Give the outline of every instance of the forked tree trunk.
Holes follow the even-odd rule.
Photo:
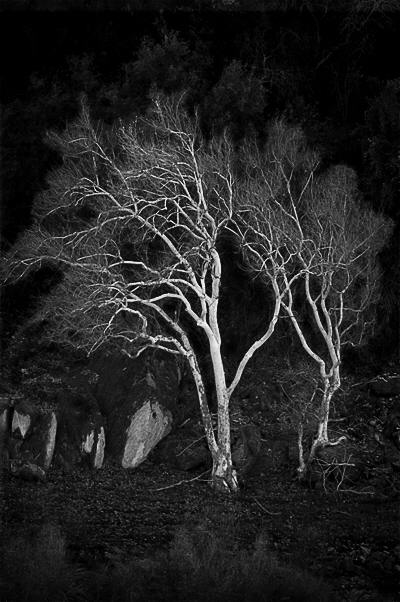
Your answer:
[[[337,441],[333,442],[329,440],[328,431],[328,427],[331,401],[334,394],[340,386],[340,379],[338,370],[336,369],[331,383],[330,378],[325,378],[323,396],[321,402],[320,411],[317,429],[317,433],[314,439],[306,462],[304,462],[304,458],[300,458],[302,454],[302,431],[300,440],[300,434],[299,432],[299,463],[298,474],[301,479],[305,477],[311,465],[314,460],[319,449],[328,446],[333,446],[337,445],[343,441],[346,437],[340,437]]]
[[[215,360],[218,367],[214,373],[218,404],[218,436],[216,440],[213,428],[212,421],[201,372],[194,355],[190,354],[188,358],[191,370],[195,381],[199,402],[200,410],[208,447],[211,455],[213,464],[212,471],[212,485],[215,490],[220,491],[236,491],[238,487],[236,472],[232,466],[230,432],[229,407],[229,400],[225,382],[224,371],[221,379],[222,358]],[[216,373],[220,375],[217,382]]]

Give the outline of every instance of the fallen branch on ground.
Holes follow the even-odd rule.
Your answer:
[[[358,495],[374,495],[377,493],[374,491],[369,491],[371,490],[366,491],[364,490],[360,491],[352,489],[343,489],[342,488],[341,493],[352,493]]]
[[[253,496],[254,501],[255,501],[260,508],[266,513],[273,516],[280,515],[281,515],[281,512],[272,512],[266,509],[258,500],[258,499]]]
[[[175,487],[179,486],[183,484],[192,482],[197,480],[205,474],[211,470],[209,469],[208,469],[199,475],[191,479],[185,479],[167,486],[150,490],[156,492],[161,491]]]

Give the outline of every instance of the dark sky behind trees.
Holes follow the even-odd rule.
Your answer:
[[[265,139],[268,120],[279,115],[303,127],[311,144],[317,147],[326,164],[345,163],[356,169],[365,201],[396,220],[397,226],[390,247],[382,257],[386,288],[385,309],[393,318],[388,328],[396,345],[399,312],[400,132],[400,10],[393,9],[390,0],[364,2],[367,10],[357,10],[357,0],[341,3],[348,10],[338,10],[339,3],[328,0],[280,2],[281,10],[271,10],[275,2],[263,2],[267,10],[248,10],[261,4],[256,2],[244,4],[238,0],[143,2],[137,1],[88,3],[84,10],[76,10],[86,4],[73,0],[60,2],[43,0],[20,2],[4,0],[1,6],[0,36],[2,57],[0,97],[2,102],[1,136],[2,248],[7,249],[30,222],[30,210],[34,196],[45,186],[46,174],[59,158],[44,141],[47,130],[63,128],[78,112],[80,95],[85,94],[95,117],[109,123],[145,110],[151,88],[155,86],[168,93],[186,89],[189,109],[199,105],[206,134],[228,127],[236,141],[247,135]]]

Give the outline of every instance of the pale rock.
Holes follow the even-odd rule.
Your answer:
[[[129,425],[126,431],[126,441],[124,447],[122,459],[122,466],[125,468],[134,468],[144,461],[152,449],[156,446],[158,442],[170,432],[172,425],[172,416],[170,412],[166,410],[156,401],[148,400],[130,417]]]
[[[9,419],[11,410],[7,402],[2,402],[4,401],[0,400],[0,440],[3,440],[6,436],[8,432]]]
[[[23,440],[26,436],[30,428],[32,423],[32,419],[29,414],[25,414],[15,409],[13,416],[12,423],[12,428],[11,428],[13,436],[17,435],[19,431],[21,437]]]
[[[9,442],[10,457],[19,462],[24,462],[33,463],[44,470],[48,470],[51,464],[53,457],[56,443],[57,425],[57,419],[54,411],[43,411],[37,413],[33,426],[24,434],[18,426],[19,433],[23,435],[23,439],[15,438],[15,430]]]
[[[98,469],[102,467],[104,459],[105,445],[105,433],[104,428],[102,425],[98,434],[97,443],[95,450],[94,458],[93,463],[94,468]]]
[[[107,453],[126,468],[133,468],[139,465],[153,449],[171,430],[173,418],[178,412],[178,398],[180,391],[179,372],[175,361],[161,353],[145,357],[141,356],[131,361],[115,358],[111,366],[107,361],[102,370],[96,393],[99,403],[107,417],[106,435],[107,439]]]
[[[104,421],[95,399],[89,395],[85,395],[72,391],[64,391],[59,400],[59,417],[60,427],[56,453],[57,461],[66,468],[71,468],[75,465],[83,462],[96,469],[102,467],[104,458],[105,438]]]
[[[92,451],[94,441],[95,433],[94,435],[94,430],[92,430],[88,433],[86,433],[86,435],[81,445],[81,450],[83,453],[90,454]]]
[[[104,427],[97,422],[92,427],[92,429],[85,436],[82,442],[81,447],[82,453],[88,455],[90,458],[91,467],[98,469],[102,467],[104,459],[105,441],[105,434]]]
[[[88,430],[86,433],[83,433],[83,440],[81,446],[81,450],[82,454],[87,456],[91,467],[98,469],[102,467],[104,459],[105,441],[105,434],[104,427],[102,423],[102,418],[100,414],[92,416],[86,426]]]

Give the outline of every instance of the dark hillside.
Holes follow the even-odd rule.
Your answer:
[[[398,599],[400,566],[399,514],[400,476],[400,162],[400,11],[395,0],[285,0],[152,0],[97,1],[4,0],[0,4],[1,193],[0,566],[0,600],[7,602],[199,600],[323,602],[390,602]],[[277,289],[282,295],[272,334],[250,360],[236,389],[229,389],[244,353],[265,332],[277,306]],[[324,421],[322,401],[334,393],[328,409],[329,437],[312,457],[313,445]],[[225,457],[230,493],[213,492]],[[349,345],[340,346],[350,331]]]

